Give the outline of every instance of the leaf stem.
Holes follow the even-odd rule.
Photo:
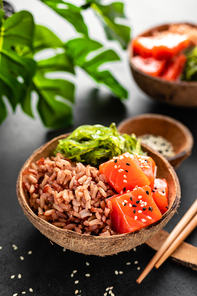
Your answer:
[[[3,0],[0,0],[0,9],[3,10]]]

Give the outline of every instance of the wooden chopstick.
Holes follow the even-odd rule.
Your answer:
[[[185,239],[197,226],[197,213],[190,221],[180,234],[173,242],[163,255],[160,258],[155,265],[156,268],[159,268],[163,263],[178,247]]]
[[[146,276],[152,269],[157,262],[176,238],[182,231],[195,214],[196,214],[197,210],[197,200],[195,200],[195,201],[192,205],[179,222],[170,234],[164,243],[154,256],[146,267],[136,281],[138,282],[136,283],[141,283],[142,281]]]

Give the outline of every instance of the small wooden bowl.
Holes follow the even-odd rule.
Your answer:
[[[34,226],[50,240],[67,249],[83,254],[103,256],[116,254],[120,252],[129,250],[143,243],[156,234],[161,229],[162,229],[175,213],[181,198],[179,181],[174,170],[166,159],[165,159],[159,154],[144,146],[144,150],[156,161],[158,168],[158,176],[167,179],[169,186],[169,210],[164,214],[160,220],[150,226],[135,232],[105,237],[80,234],[70,230],[61,229],[38,217],[32,210],[29,205],[29,197],[27,192],[22,188],[22,173],[26,167],[29,167],[30,163],[36,161],[42,157],[48,157],[58,144],[58,140],[67,137],[68,133],[55,138],[41,147],[32,154],[23,166],[19,174],[16,188],[18,200],[25,214]]]
[[[119,133],[125,133],[130,134],[134,133],[138,137],[147,134],[151,134],[157,136],[162,136],[171,143],[173,147],[175,152],[175,156],[168,158],[168,160],[173,167],[177,168],[191,153],[193,145],[193,137],[189,129],[184,125],[180,122],[170,117],[162,115],[152,114],[143,114],[138,116],[124,120],[119,124],[118,129]]]
[[[154,77],[143,72],[136,67],[132,62],[133,52],[132,47],[132,43],[131,41],[128,48],[129,56],[129,61],[132,74],[135,81],[140,88],[153,99],[160,102],[172,105],[184,107],[197,107],[197,82],[176,81],[172,82],[170,81],[166,81],[158,77]],[[167,30],[170,24],[166,24],[159,26],[155,27],[148,30],[139,35],[144,37],[151,36],[154,31],[163,31]],[[192,24],[187,24],[197,28],[197,26]]]

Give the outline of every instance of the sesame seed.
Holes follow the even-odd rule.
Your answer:
[[[134,216],[134,218],[136,221],[138,217],[136,216]]]
[[[140,267],[137,267],[137,270],[140,270]]]
[[[127,183],[127,180],[123,180],[124,183]]]
[[[126,265],[131,265],[131,262],[127,262]]]
[[[86,262],[86,265],[89,266],[90,265],[89,262]]]
[[[107,296],[107,292],[106,292],[102,295]]]
[[[125,172],[127,172],[129,171],[125,169]]]
[[[77,270],[73,270],[73,274],[77,273]]]
[[[139,194],[138,199],[141,199],[143,197],[140,195]]]
[[[129,202],[129,207],[133,207],[132,206]]]
[[[123,201],[126,203],[129,201],[125,200]]]
[[[141,202],[138,200],[137,199],[136,204],[139,204]]]
[[[123,274],[123,271],[119,271],[119,274]]]
[[[126,163],[126,165],[130,166],[130,163]]]
[[[117,169],[117,165],[115,165],[114,168]]]
[[[134,264],[138,264],[138,261],[134,261]]]
[[[119,169],[118,172],[120,173],[124,171],[123,169]]]
[[[20,275],[22,274],[18,274],[18,279],[21,279],[22,276]]]
[[[149,191],[147,189],[146,194],[149,195]]]
[[[0,251],[2,248],[2,246],[0,246]]]
[[[135,247],[134,246],[133,251],[137,251],[137,248]]]
[[[31,255],[32,253],[32,251],[28,251],[28,255]]]
[[[144,211],[148,208],[145,207],[143,207],[143,211]]]
[[[63,248],[63,252],[67,251],[66,250],[66,248]]]
[[[17,250],[18,248],[14,243],[12,246],[14,250]]]
[[[88,273],[84,275],[87,277],[90,277],[90,274]]]
[[[22,294],[26,294],[26,291],[22,291]]]
[[[15,275],[11,275],[11,277],[9,278],[14,279],[15,277]]]
[[[29,292],[33,292],[33,289],[31,288],[29,288]]]
[[[138,213],[142,213],[142,210],[138,210]]]
[[[24,257],[22,256],[20,256],[20,260],[24,260]]]
[[[149,211],[153,211],[153,207],[150,206],[148,209]]]
[[[133,211],[134,215],[136,212],[135,208]]]
[[[74,277],[74,274],[72,272],[71,277]]]
[[[142,218],[144,219],[141,219],[142,222],[146,222],[146,219]]]
[[[115,158],[114,163],[117,163],[117,159],[116,160]]]
[[[78,294],[79,290],[75,290],[75,294]]]
[[[132,197],[130,197],[130,200],[133,201]]]
[[[127,176],[125,175],[122,176],[125,178],[127,178]]]
[[[138,207],[134,204],[131,206],[136,207]]]
[[[126,191],[126,187],[124,187],[123,190],[124,193]]]
[[[118,275],[118,271],[116,270],[115,269],[115,274]]]
[[[77,280],[73,283],[78,284],[79,282],[79,280]]]
[[[153,219],[149,216],[147,216],[148,219]]]
[[[13,296],[17,296],[18,294],[19,293],[14,293]]]

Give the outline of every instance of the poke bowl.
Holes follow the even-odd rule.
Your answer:
[[[197,90],[197,84],[196,79],[191,79],[191,81],[187,81],[186,76],[194,70],[187,68],[193,63],[187,58],[186,60],[186,55],[189,56],[190,48],[196,47],[197,43],[197,26],[193,24],[183,23],[178,23],[176,24],[165,24],[154,27],[138,35],[135,39],[131,41],[128,47],[129,63],[132,75],[139,88],[150,97],[150,98],[162,103],[182,107],[197,107],[197,100],[196,96]],[[190,41],[185,49],[183,49],[179,52],[178,59],[180,56],[179,65],[175,65],[176,61],[174,56],[172,62],[167,61],[164,59],[160,61],[160,57],[155,54],[156,58],[152,62],[153,57],[147,57],[146,55],[138,60],[138,54],[136,54],[134,47],[134,41],[139,38],[153,37],[157,34],[165,34],[173,25],[173,29],[179,26],[184,28],[190,26],[195,33],[187,38],[191,40]],[[145,63],[149,64],[148,60],[152,63],[156,63],[158,68],[152,72],[153,69],[143,69]],[[172,70],[173,67],[180,70],[176,77],[172,78],[173,75]],[[176,32],[181,32],[180,36],[183,36],[181,29]],[[186,74],[183,75],[184,70]],[[188,54],[184,53],[188,51]]]
[[[102,194],[95,196],[100,203],[99,207],[102,209],[97,213],[97,209],[90,214],[91,219],[87,221],[87,217],[81,217],[83,221],[82,220],[74,230],[72,225],[77,223],[79,215],[72,220],[73,216],[70,215],[69,210],[66,206],[72,205],[72,209],[76,210],[77,203],[69,202],[63,205],[53,200],[58,199],[62,189],[58,190],[62,186],[61,175],[57,178],[58,173],[56,173],[61,171],[60,167],[65,170],[64,165],[69,162],[68,159],[61,156],[57,153],[56,158],[49,158],[53,152],[57,147],[61,140],[69,138],[70,134],[63,134],[51,140],[36,150],[25,162],[19,173],[16,186],[17,196],[24,213],[33,225],[44,235],[51,241],[67,249],[88,255],[106,256],[116,254],[120,252],[127,251],[145,242],[161,230],[172,217],[178,208],[181,196],[179,181],[177,176],[173,168],[163,156],[144,145],[141,146],[147,156],[153,159],[157,167],[157,177],[165,179],[168,184],[168,209],[162,214],[158,220],[149,225],[133,231],[125,233],[118,233],[110,229],[108,221],[110,220],[109,208],[103,204],[105,194],[103,192],[104,185],[100,191]],[[46,175],[39,177],[35,174],[36,166],[46,171],[46,164],[50,170],[50,163],[56,161],[55,172],[56,176],[52,186],[56,190],[55,197],[49,199],[53,201],[53,206],[48,208],[46,201],[41,200],[41,194],[38,198],[39,192],[35,189],[42,184],[37,185],[36,179],[40,178],[40,183],[44,183],[42,194],[45,192],[48,185],[45,182]],[[99,230],[99,235],[93,235],[82,228],[80,224],[93,226],[99,221],[104,221],[104,226],[105,230]],[[32,197],[30,186],[25,184],[24,179],[27,175],[33,184],[34,197]],[[47,215],[59,216],[58,222],[50,223],[47,218]],[[96,207],[95,201],[92,203],[94,193],[89,192],[92,204]],[[51,177],[55,171],[51,171],[47,178]],[[71,179],[69,185],[69,190],[72,191]],[[69,222],[64,221],[68,214],[69,216]],[[88,209],[83,209],[80,213],[88,212]],[[32,206],[37,202],[39,206],[35,208]],[[110,160],[116,163],[117,159],[114,158]],[[76,163],[76,166],[82,167],[82,164]],[[81,174],[80,180],[84,178],[84,174]],[[103,200],[99,201],[99,196],[102,196]],[[151,215],[152,207],[149,208]],[[99,212],[102,217],[99,218]],[[106,182],[104,186],[108,186]],[[84,179],[87,180],[87,175]],[[84,229],[88,229],[86,226]]]

